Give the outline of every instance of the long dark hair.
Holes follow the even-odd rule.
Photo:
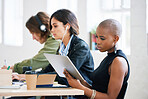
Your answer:
[[[50,22],[50,31],[52,29],[51,20],[53,17],[57,20],[61,22],[65,25],[68,23],[70,24],[70,30],[69,28],[70,35],[75,34],[73,35],[78,35],[79,33],[79,29],[78,22],[76,17],[70,10],[66,9],[61,9],[59,10],[58,10],[51,15]]]
[[[50,28],[49,23],[50,19],[49,15],[47,13],[43,12],[39,12],[34,16],[30,17],[26,23],[26,27],[30,30],[29,31],[34,33],[41,34],[41,38],[47,38],[50,33],[49,29],[50,31]],[[43,24],[46,26],[46,32],[41,31],[39,27],[40,24],[39,23],[36,19],[35,16],[37,16],[42,23]]]

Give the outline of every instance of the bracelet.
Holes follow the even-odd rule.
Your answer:
[[[96,95],[96,90],[91,90],[93,91],[90,99],[94,99]]]

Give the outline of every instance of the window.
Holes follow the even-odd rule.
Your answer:
[[[146,27],[147,39],[147,55],[148,53],[148,0],[146,0]]]
[[[98,24],[102,21],[109,18],[112,18],[117,20],[121,23],[122,27],[122,37],[119,42],[121,46],[120,46],[126,54],[130,54],[130,0],[94,0],[94,2],[90,1],[92,0],[87,0],[87,12],[88,10],[87,16],[88,20],[87,18],[88,24],[87,23],[88,28],[88,32],[90,32],[95,26],[96,28]]]
[[[146,0],[146,32],[148,35],[148,0]]]
[[[68,9],[72,11],[74,14],[75,12],[75,16],[77,12],[77,0],[47,0],[47,11],[50,15],[55,12],[55,11],[59,9],[64,9],[62,8],[67,9]]]
[[[1,31],[3,32],[1,35],[1,43],[6,44],[4,45],[17,46],[22,46],[23,42],[23,1],[21,0],[0,0],[3,2],[1,2],[3,6],[1,6],[2,12],[0,19],[4,21],[2,21],[0,22],[4,25],[2,26],[0,26],[1,27]]]
[[[0,45],[2,42],[2,0],[0,0]]]

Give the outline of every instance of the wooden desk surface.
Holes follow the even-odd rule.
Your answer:
[[[27,90],[27,89],[26,85],[24,85],[19,89],[0,89],[0,96],[61,96],[74,95],[72,96],[79,95],[84,95],[84,91],[82,90],[77,89],[73,88],[37,88],[34,90]]]

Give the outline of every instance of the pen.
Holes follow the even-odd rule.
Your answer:
[[[10,66],[8,66],[7,70],[11,69],[10,68]]]
[[[7,66],[7,63],[6,59],[4,60],[5,66]]]

